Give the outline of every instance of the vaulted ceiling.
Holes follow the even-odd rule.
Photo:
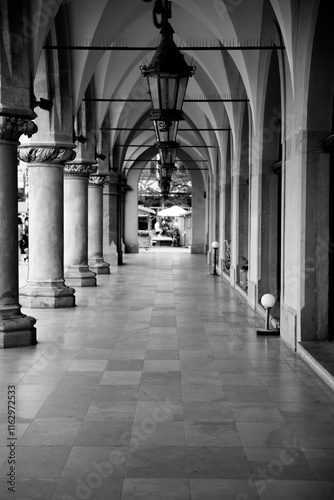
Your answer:
[[[205,99],[219,96],[248,98],[249,102],[184,102],[185,122],[180,123],[180,128],[199,129],[192,131],[179,131],[178,138],[183,145],[188,146],[183,151],[187,157],[209,161],[214,159],[217,147],[223,147],[226,134],[214,129],[231,128],[232,136],[238,134],[236,119],[244,111],[244,106],[249,105],[250,115],[253,120],[257,109],[259,69],[259,61],[265,51],[253,50],[226,50],[231,45],[254,45],[279,42],[279,32],[281,32],[290,67],[293,65],[291,23],[293,14],[290,0],[173,0],[171,24],[175,32],[174,40],[183,52],[188,63],[196,66],[195,75],[189,80],[187,96]],[[88,89],[94,98],[129,96],[134,99],[147,98],[147,87],[139,67],[151,60],[159,41],[159,30],[153,25],[152,14],[154,1],[128,0],[121,2],[117,0],[49,0],[45,2],[32,0],[31,11],[37,33],[33,41],[33,63],[36,71],[50,29],[62,10],[62,19],[66,19],[65,31],[68,45],[101,46],[102,50],[70,50],[73,103],[73,114],[77,112]],[[150,106],[149,102],[96,101],[95,105],[95,125],[98,131],[108,115],[110,131],[110,146],[120,146],[122,157],[137,158],[147,156],[147,149],[153,155],[154,132],[148,117]],[[202,50],[207,46],[219,46],[221,50]],[[134,47],[134,50],[124,50],[125,46]],[[137,131],[138,128],[152,130]],[[111,51],[105,47],[115,47]]]

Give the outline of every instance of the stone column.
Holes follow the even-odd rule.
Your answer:
[[[103,188],[105,181],[106,175],[93,175],[89,177],[88,194],[88,262],[89,268],[97,274],[110,274],[110,265],[104,261],[103,256]]]
[[[27,285],[20,289],[20,298],[22,306],[32,308],[55,308],[75,306],[74,289],[64,285],[64,249],[63,226],[63,169],[65,161],[74,158],[75,154],[72,149],[64,147],[38,147],[20,146],[19,153],[20,159],[29,165],[29,265]]]
[[[18,225],[17,178],[17,151],[19,137],[23,134],[30,136],[38,130],[36,124],[29,119],[1,116],[0,123],[0,250],[0,348],[18,347],[36,344],[36,330],[34,326],[36,322],[35,318],[22,314],[19,300],[18,253]]]
[[[65,164],[64,191],[64,248],[65,278],[68,285],[76,287],[96,286],[96,274],[89,270],[88,263],[88,180],[90,175],[96,173],[97,169],[97,165],[82,162],[80,163],[69,163]]]
[[[124,240],[126,253],[139,253],[138,234],[138,182],[142,171],[133,169],[129,173],[127,179],[127,184],[123,182],[121,185],[123,189],[121,196],[124,196],[124,235]],[[126,186],[130,188],[125,192]]]
[[[117,219],[118,197],[118,186],[117,177],[110,175],[104,186],[103,193],[103,254],[111,266],[118,266],[117,238]]]

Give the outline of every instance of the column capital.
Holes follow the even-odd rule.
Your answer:
[[[94,174],[94,175],[90,175],[89,179],[89,183],[90,185],[101,186],[103,187],[106,181],[107,174]]]
[[[98,166],[97,164],[83,163],[66,163],[65,166],[64,175],[69,177],[71,176],[88,177],[93,174],[97,173]]]
[[[33,134],[37,133],[38,129],[37,124],[28,118],[16,116],[10,116],[0,115],[0,140],[5,140],[9,141],[18,142],[21,135],[26,135],[30,138]]]
[[[76,155],[75,151],[71,148],[66,147],[62,146],[46,146],[32,147],[28,145],[26,146],[20,146],[18,149],[18,156],[20,160],[28,164],[31,163],[65,163],[66,161],[70,161],[74,159]]]

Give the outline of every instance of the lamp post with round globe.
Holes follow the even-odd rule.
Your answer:
[[[274,306],[276,301],[274,296],[270,294],[266,294],[262,296],[261,301],[262,306],[265,308],[266,312],[265,324],[265,328],[256,330],[257,331],[257,335],[279,335],[279,330],[270,328],[269,321],[270,309]]]
[[[214,265],[212,274],[215,275],[217,275],[216,266],[216,256],[217,250],[219,247],[219,242],[217,241],[213,241],[212,243],[212,247],[214,252],[214,256],[213,259]]]

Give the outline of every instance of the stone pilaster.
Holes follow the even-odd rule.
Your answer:
[[[65,285],[64,276],[63,199],[63,168],[66,161],[74,159],[75,153],[71,147],[53,146],[44,146],[20,146],[19,151],[19,159],[28,165],[29,175],[29,262],[27,285],[20,289],[20,298],[22,306],[32,308],[52,308],[71,307],[75,306],[74,289]]]
[[[37,132],[37,125],[27,118],[0,116],[0,240],[0,348],[18,347],[36,344],[35,318],[23,314],[19,302],[18,251],[18,217],[17,194],[17,150],[19,137],[24,134],[30,137]]]
[[[118,226],[117,214],[118,206],[118,180],[116,175],[111,173],[105,184],[103,191],[103,254],[111,266],[117,266],[119,261],[117,244],[118,238],[117,232]]]
[[[103,187],[106,179],[106,175],[97,174],[89,177],[88,194],[88,262],[89,268],[97,274],[110,274],[110,265],[104,261],[103,256]]]
[[[98,166],[91,163],[79,162],[81,163],[69,163],[65,164],[64,191],[64,251],[65,277],[67,284],[76,287],[96,286],[96,273],[89,270],[88,263],[88,180],[90,175],[95,174]]]

